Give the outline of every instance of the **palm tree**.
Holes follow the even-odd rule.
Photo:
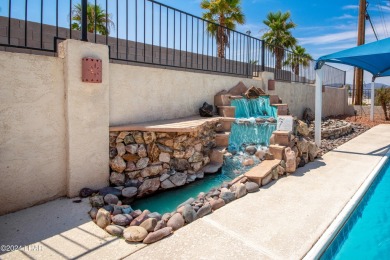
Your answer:
[[[236,23],[240,24],[244,24],[245,18],[240,6],[241,0],[202,0],[201,4],[201,8],[208,10],[203,14],[203,18],[211,22],[207,24],[207,30],[211,35],[216,36],[217,43],[218,49],[218,57],[225,58],[225,48],[229,46],[229,42],[230,30],[228,29],[234,30],[236,26]],[[215,25],[217,24],[222,26]]]
[[[296,76],[299,76],[300,70],[300,65],[304,66],[302,67],[307,67],[312,59],[311,55],[307,53],[306,54],[306,49],[298,45],[294,47],[293,46],[292,52],[288,54],[287,60],[284,63],[284,65],[289,65],[293,68],[292,69]]]
[[[95,32],[95,21],[96,23],[96,32],[103,35],[109,35],[111,28],[114,28],[114,24],[111,18],[112,15],[108,13],[98,5],[88,4],[87,7],[87,32],[91,33]],[[82,7],[80,3],[75,5],[72,11],[72,20],[77,21],[72,24],[72,29],[77,30],[81,30],[82,11]]]
[[[296,24],[291,21],[290,16],[290,12],[283,13],[280,11],[274,13],[270,12],[267,16],[267,19],[262,22],[267,26],[268,26],[268,30],[262,37],[266,44],[269,49],[275,54],[276,60],[275,69],[282,69],[282,62],[285,54],[283,49],[288,49],[294,47],[296,44],[297,40],[292,36],[291,29],[295,28]]]

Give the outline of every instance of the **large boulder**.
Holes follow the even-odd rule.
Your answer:
[[[149,233],[145,239],[144,238],[143,243],[148,244],[150,244],[156,242],[169,235],[172,233],[172,227],[165,227],[153,232]]]
[[[202,107],[199,108],[199,113],[201,117],[212,117],[213,115],[213,106],[209,104],[206,102],[204,102],[202,106]]]
[[[303,113],[303,116],[302,117],[305,122],[310,123],[312,121],[314,121],[315,117],[315,115],[313,111],[309,108],[306,108]]]
[[[181,214],[180,213],[175,213],[168,221],[167,223],[167,227],[171,227],[173,230],[177,230],[185,225],[185,221]]]
[[[291,173],[295,172],[296,168],[296,159],[295,152],[290,149],[292,148],[288,147],[286,148],[285,149],[285,156],[284,156],[286,164],[286,171],[287,173]]]
[[[123,231],[123,235],[126,240],[132,242],[140,242],[144,240],[148,234],[148,233],[145,228],[138,226],[130,226]]]

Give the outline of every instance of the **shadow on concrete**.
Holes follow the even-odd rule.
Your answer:
[[[279,179],[282,179],[288,177],[301,177],[305,175],[311,173],[309,172],[313,170],[322,167],[326,165],[327,164],[323,162],[321,158],[319,158],[314,161],[307,164],[303,167],[297,168],[296,171],[288,176],[286,176],[284,175],[277,180],[274,180],[269,183],[268,184],[261,187],[261,189],[267,189],[276,184]]]
[[[341,153],[352,154],[363,155],[367,155],[378,156],[383,157],[387,152],[390,148],[390,144],[388,145],[387,145],[375,150],[368,153],[363,153],[355,152],[340,150],[332,150],[332,152]]]

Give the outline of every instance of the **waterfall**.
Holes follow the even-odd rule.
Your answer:
[[[270,101],[268,96],[264,96],[256,99],[245,99],[247,98],[236,99],[232,100],[231,105],[235,107],[236,107],[236,118],[249,118],[253,117],[257,118],[262,117],[272,117],[276,118],[277,116],[277,108],[270,105]]]
[[[244,144],[251,144],[269,146],[269,140],[272,134],[276,129],[276,123],[271,123],[265,120],[272,117],[276,119],[277,117],[277,108],[270,105],[270,101],[268,96],[263,96],[256,99],[248,99],[244,98],[232,100],[232,106],[236,107],[235,114],[236,112],[236,121],[232,123],[231,132],[229,140],[229,150],[233,150],[238,151],[242,150]],[[255,118],[260,118],[264,120],[255,120]]]

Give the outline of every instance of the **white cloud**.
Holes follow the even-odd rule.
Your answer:
[[[341,16],[331,18],[331,20],[343,20],[352,19],[356,19],[356,17],[348,14],[344,14]]]
[[[354,10],[359,8],[359,6],[357,5],[345,5],[347,6],[343,6],[342,9],[345,10]]]
[[[356,37],[356,31],[346,31],[344,32],[334,33],[330,34],[326,34],[324,35],[311,37],[301,38],[298,39],[302,45],[308,44],[319,45],[327,44],[332,43],[348,40],[355,39]]]

